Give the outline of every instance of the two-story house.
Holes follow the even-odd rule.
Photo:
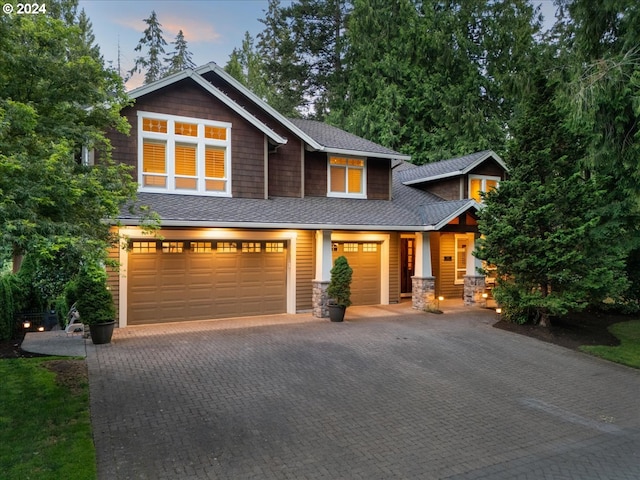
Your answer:
[[[352,296],[354,305],[397,303],[404,296],[412,297],[415,308],[422,308],[437,295],[476,302],[484,290],[484,278],[476,271],[480,264],[471,254],[477,234],[478,193],[496,186],[507,170],[501,159],[491,151],[418,167],[408,163],[409,157],[331,126],[316,121],[285,118],[213,63],[187,70],[129,92],[135,103],[122,111],[132,125],[131,135],[111,134],[114,160],[131,165],[139,184],[139,201],[161,216],[161,230],[153,236],[142,231],[140,217],[123,211],[119,230],[128,245],[111,253],[121,262],[120,271],[109,276],[118,307],[120,326],[163,322],[311,311],[317,316],[326,316],[327,287],[334,258],[344,254],[354,270]]]

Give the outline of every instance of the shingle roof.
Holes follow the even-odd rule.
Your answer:
[[[147,206],[159,215],[163,226],[211,226],[247,228],[342,228],[346,229],[373,228],[386,228],[395,230],[423,228],[432,229],[465,206],[471,206],[470,200],[444,201],[432,194],[396,183],[391,201],[320,197],[274,197],[267,199],[228,198],[151,193],[138,193],[138,203]],[[124,210],[120,218],[124,224],[138,224],[140,216]]]
[[[345,153],[351,151],[355,154],[371,154],[368,156],[381,156],[387,158],[397,158],[408,159],[411,157],[352,134],[333,126],[318,121],[303,119],[289,119],[289,121],[322,146],[326,147],[327,151],[344,151]]]
[[[506,168],[506,167],[500,158],[492,150],[486,150],[468,155],[438,162],[427,164],[411,169],[406,169],[398,173],[399,179],[405,184],[410,184],[427,182],[442,178],[464,174],[487,159],[491,157]]]

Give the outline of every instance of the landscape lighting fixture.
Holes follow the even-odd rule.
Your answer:
[[[29,329],[31,326],[31,322],[29,321],[24,321],[23,324],[23,328],[25,329]]]

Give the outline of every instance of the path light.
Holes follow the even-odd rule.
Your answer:
[[[42,326],[41,326],[37,328],[37,331],[40,332],[44,332],[45,330],[46,329]]]
[[[502,311],[502,309],[498,307],[498,308],[495,309],[496,313],[499,315],[501,315]]]
[[[487,294],[486,292],[482,294],[482,298],[486,300],[488,297],[488,292]]]
[[[31,322],[29,321],[24,321],[23,324],[22,323],[24,329],[29,329],[31,326]]]

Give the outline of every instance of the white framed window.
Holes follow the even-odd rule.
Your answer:
[[[469,184],[468,186],[469,198],[472,198],[478,202],[482,203],[481,192],[487,192],[492,189],[497,188],[501,179],[497,176],[469,175]]]
[[[328,196],[341,197],[366,198],[366,160],[362,158],[343,156],[328,156]]]
[[[138,111],[138,172],[140,191],[220,196],[231,196],[231,124],[202,119]]]

